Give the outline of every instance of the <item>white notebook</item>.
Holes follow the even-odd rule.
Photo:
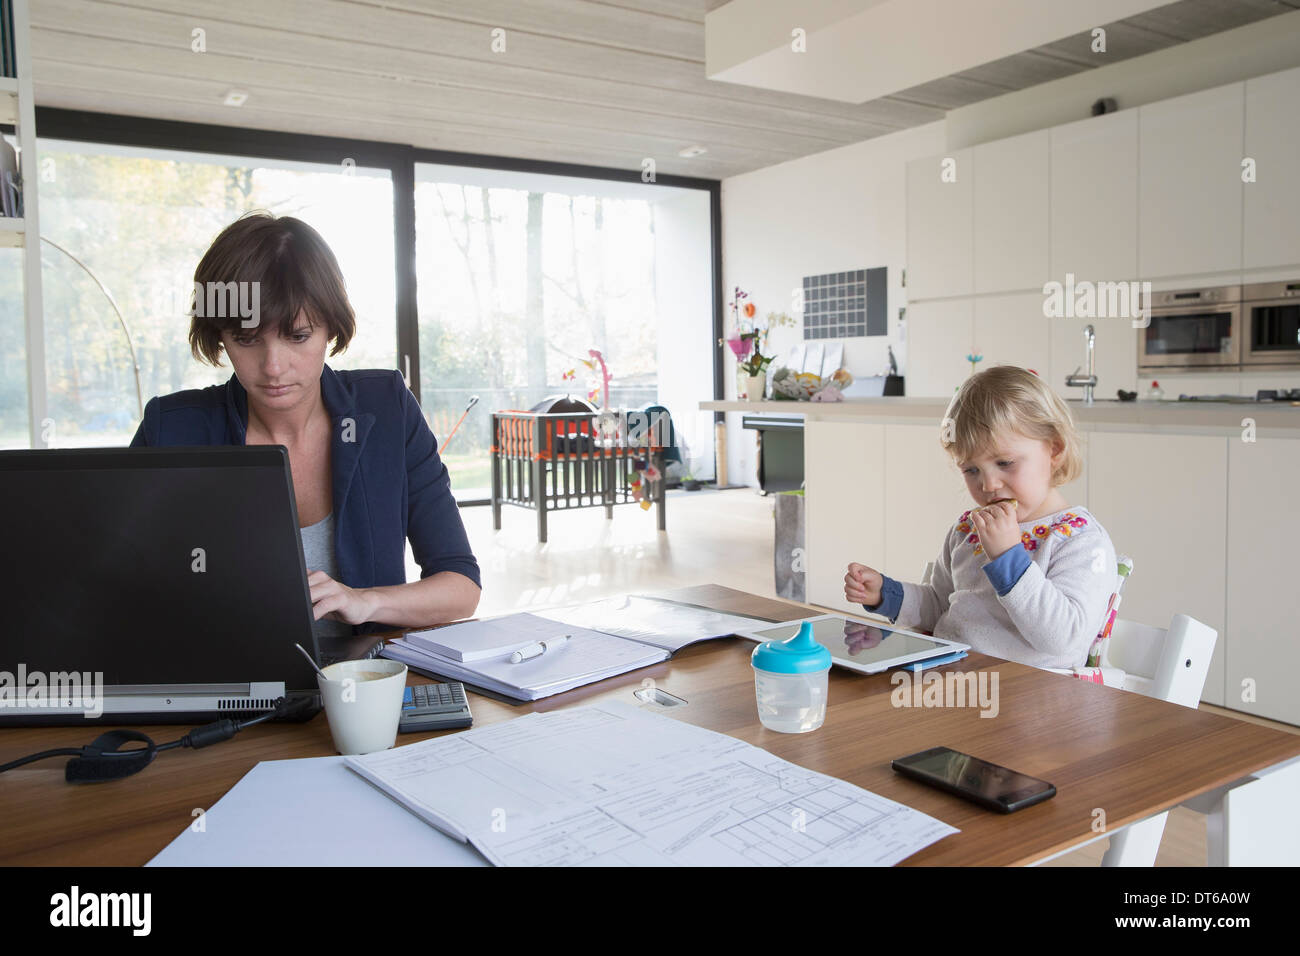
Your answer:
[[[461,681],[517,699],[531,701],[666,660],[670,656],[667,651],[596,631],[550,622],[558,631],[572,636],[563,646],[516,664],[509,661],[511,651],[485,659],[466,662],[439,654],[401,637],[386,643],[382,655],[437,675]]]
[[[462,662],[470,662],[490,659],[510,654],[537,641],[543,641],[571,633],[567,628],[557,627],[556,622],[526,613],[518,613],[499,618],[470,621],[422,631],[409,632],[404,636],[407,642],[421,649]]]

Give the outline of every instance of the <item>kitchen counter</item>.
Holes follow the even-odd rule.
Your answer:
[[[1300,402],[1271,402],[1259,403],[1152,401],[1121,402],[1113,400],[1098,400],[1091,407],[1078,400],[1067,401],[1078,427],[1083,431],[1135,432],[1195,435],[1240,436],[1253,419],[1256,436],[1300,439]],[[947,409],[949,399],[933,397],[882,397],[846,400],[836,403],[725,400],[701,402],[701,410],[761,414],[802,415],[806,421],[872,422],[884,424],[922,424],[928,421],[938,425]]]

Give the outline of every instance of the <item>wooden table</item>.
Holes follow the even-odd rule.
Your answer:
[[[977,707],[895,708],[890,674],[866,676],[835,668],[830,677],[828,716],[821,730],[789,736],[764,729],[757,720],[749,642],[730,637],[685,648],[669,661],[532,704],[515,706],[472,694],[476,726],[603,699],[640,703],[631,695],[648,679],[689,704],[658,712],[746,741],[809,769],[827,773],[927,813],[961,830],[905,860],[905,865],[1015,865],[1039,862],[1107,835],[1093,830],[1096,809],[1104,811],[1108,833],[1198,796],[1203,800],[1249,775],[1300,756],[1300,737],[977,654],[941,670],[998,674],[998,715],[985,719]],[[140,775],[111,783],[75,786],[63,782],[63,758],[0,774],[0,864],[137,865],[150,860],[190,824],[195,808],[209,808],[260,760],[334,754],[324,714],[306,724],[260,724],[211,749],[162,753]],[[1059,793],[1046,802],[1008,816],[998,815],[901,777],[890,769],[890,759],[937,745],[948,746],[1053,782]],[[660,595],[726,611],[781,621],[809,615],[807,608],[707,584]],[[103,729],[87,726],[0,730],[0,763],[40,750],[86,744]],[[189,728],[182,726],[141,728],[156,741],[174,740]],[[401,736],[403,744],[437,734]]]

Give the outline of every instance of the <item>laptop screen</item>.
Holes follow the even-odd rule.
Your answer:
[[[0,577],[9,596],[0,641],[0,670],[101,672],[106,685],[181,685],[283,681],[288,689],[314,688],[314,672],[293,646],[296,641],[319,657],[312,633],[312,615],[286,451],[279,446],[193,448],[100,449],[0,452],[0,499],[5,509],[6,545],[0,553]]]

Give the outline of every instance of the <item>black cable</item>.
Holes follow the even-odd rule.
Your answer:
[[[33,762],[51,757],[68,755],[75,756],[81,753],[81,749],[61,748],[46,751],[20,758],[0,766],[0,773]]]
[[[64,775],[68,782],[98,782],[125,777],[144,769],[158,752],[179,748],[199,749],[230,739],[243,729],[271,719],[299,717],[315,704],[314,697],[277,697],[274,709],[257,717],[239,722],[226,718],[194,729],[178,740],[156,745],[147,735],[131,730],[113,730],[102,735],[90,744],[80,748],[58,748],[23,757],[0,766],[0,773],[50,757],[71,756]],[[124,750],[118,748],[130,741],[142,742],[145,746]]]

